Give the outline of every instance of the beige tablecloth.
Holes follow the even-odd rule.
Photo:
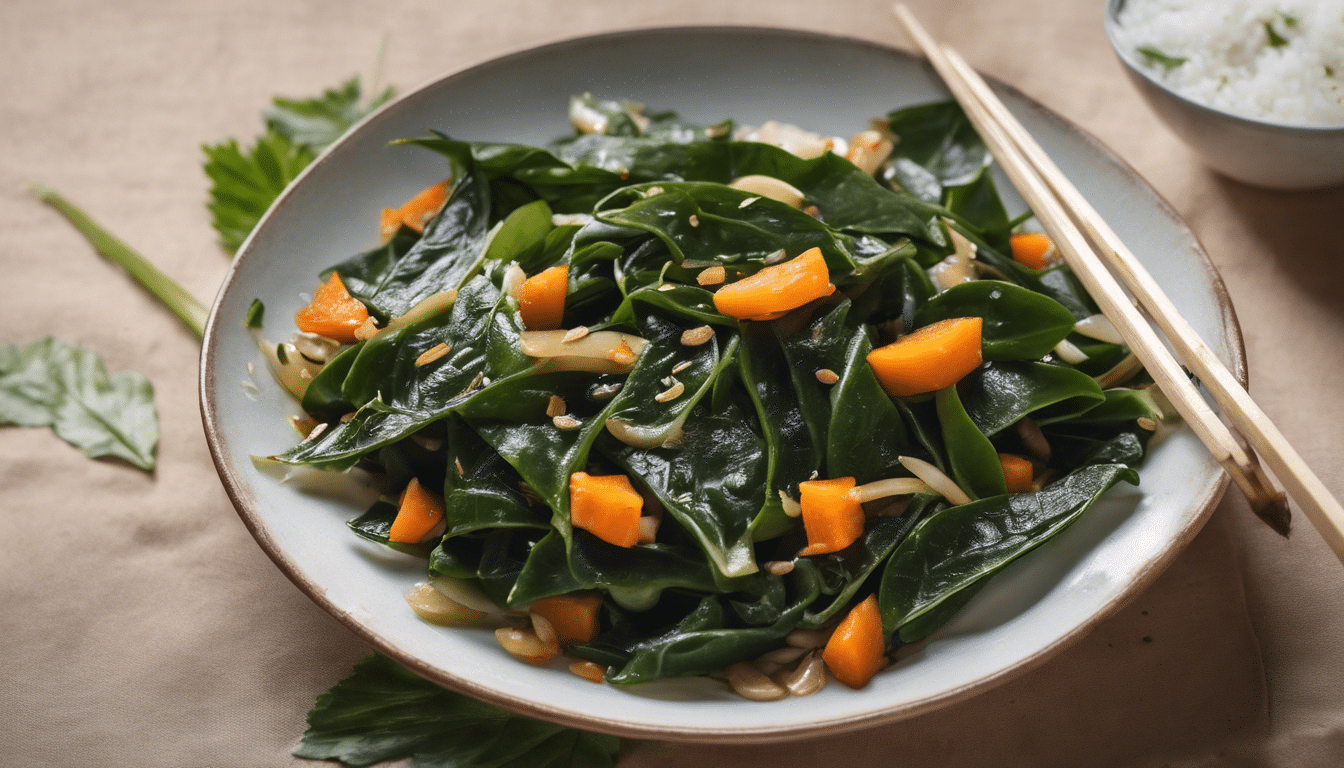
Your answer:
[[[0,427],[0,764],[12,768],[83,766],[275,766],[303,763],[290,757],[314,696],[344,676],[366,649],[283,578],[246,533],[220,488],[202,436],[196,398],[197,339],[26,191],[35,179],[62,189],[201,297],[212,297],[227,266],[205,212],[200,143],[257,133],[259,110],[273,94],[307,94],[371,67],[382,39],[388,39],[384,78],[407,88],[444,71],[527,45],[593,32],[639,26],[722,23],[799,27],[905,45],[882,0],[827,3],[671,1],[619,2],[356,2],[6,0],[0,17],[0,341],[25,342],[49,334],[99,349],[111,368],[140,370],[154,382],[162,430],[158,470],[150,475],[111,461],[90,461],[45,429]],[[1304,520],[1287,542],[1255,521],[1240,498],[1230,493],[1202,533],[1151,588],[1076,645],[1037,670],[967,703],[892,726],[842,737],[765,748],[637,747],[621,760],[628,766],[768,765],[1075,766],[1344,766],[1344,571]],[[976,63],[1093,132],[1136,167],[1190,223],[1225,276],[1246,336],[1254,394],[1334,492],[1344,493],[1339,433],[1344,385],[1344,309],[1339,230],[1344,191],[1270,194],[1212,176],[1155,120],[1123,78],[1100,29],[1101,0],[911,0],[922,19]]]

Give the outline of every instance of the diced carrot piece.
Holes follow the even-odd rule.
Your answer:
[[[884,665],[885,635],[882,626],[876,595],[869,595],[866,599],[855,606],[838,626],[828,641],[822,653],[823,660],[833,676],[841,682],[855,689],[864,687]]]
[[[426,225],[446,202],[448,195],[448,179],[421,191],[397,209],[384,208],[381,215],[380,231],[385,239],[394,235],[398,226],[404,225],[418,232],[423,232]]]
[[[444,517],[445,511],[442,501],[423,488],[416,477],[412,479],[401,494],[398,511],[388,535],[389,541],[401,543],[420,543]]]
[[[1022,233],[1010,236],[1010,243],[1013,259],[1019,263],[1032,269],[1040,270],[1049,264],[1049,256],[1053,248],[1053,243],[1049,236],[1042,233]]]
[[[364,304],[350,295],[338,273],[333,272],[326,282],[318,288],[310,305],[297,311],[295,318],[299,330],[317,334],[344,343],[353,343],[357,340],[354,333],[370,316]]]
[[[714,295],[715,308],[721,313],[739,319],[755,319],[796,308],[818,298],[830,295],[836,290],[829,278],[829,271],[819,248],[812,248],[792,260],[764,267],[754,274],[720,288]]]
[[[1003,468],[1007,488],[1009,493],[1025,493],[1033,490],[1033,467],[1030,461],[1023,457],[1011,454],[1000,454],[998,456]]]
[[[580,644],[590,642],[596,638],[598,631],[598,611],[602,603],[602,595],[597,593],[574,593],[538,599],[531,604],[530,609],[550,622],[562,644]]]
[[[981,335],[983,320],[979,317],[945,319],[924,327],[868,354],[867,360],[882,387],[890,395],[903,397],[931,392],[951,386],[982,363]]]
[[[591,476],[584,472],[577,472],[570,476],[570,517],[572,525],[585,529],[607,542],[623,547],[632,547],[638,542],[640,513],[643,505],[643,499],[633,487],[627,475]]]
[[[832,479],[803,481],[799,485],[803,521],[809,544],[804,553],[808,555],[836,552],[850,545],[862,535],[864,524],[864,512],[853,491],[857,482],[853,476]]]
[[[527,279],[522,285],[520,311],[525,328],[529,330],[551,330],[559,328],[562,324],[565,302],[568,286],[568,266],[561,265],[550,268]]]

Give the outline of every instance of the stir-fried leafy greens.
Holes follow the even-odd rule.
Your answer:
[[[540,147],[459,141],[439,134],[406,142],[446,158],[449,198],[420,235],[404,227],[384,245],[334,264],[333,270],[382,325],[443,291],[458,291],[455,303],[342,351],[313,380],[302,403],[327,429],[277,458],[337,470],[359,465],[388,474],[387,495],[351,525],[359,535],[387,543],[397,493],[414,477],[446,498],[446,531],[422,550],[432,573],[471,580],[502,607],[523,608],[543,597],[596,589],[604,596],[598,637],[568,652],[604,665],[613,684],[710,673],[777,648],[795,628],[825,627],[875,592],[892,648],[932,633],[992,575],[1059,532],[1119,480],[1132,481],[1148,435],[1134,420],[1158,413],[1137,389],[1102,390],[1092,377],[1124,356],[1125,349],[1075,335],[1074,322],[1097,311],[1064,266],[1032,270],[1013,261],[1007,243],[1013,226],[989,176],[989,155],[955,104],[933,104],[899,110],[888,116],[897,150],[874,176],[833,152],[806,160],[772,145],[732,139],[732,124],[703,126],[589,97],[580,104],[590,131]],[[800,521],[785,510],[809,478],[855,477],[859,484],[910,475],[899,460],[908,455],[941,468],[976,501],[954,507],[934,495],[874,502],[860,540],[836,554],[797,557],[806,542]],[[628,372],[560,370],[522,352],[519,304],[507,287],[511,267],[532,276],[556,264],[569,268],[563,327],[623,331],[648,341]],[[915,397],[888,397],[867,361],[870,351],[918,327],[961,316],[982,318],[984,363],[954,387]],[[772,321],[740,321],[719,313],[701,271],[722,268],[729,282],[816,247],[838,291]],[[626,548],[607,543],[570,522],[569,480],[577,472],[625,474],[662,516],[654,541]],[[1024,419],[1031,419],[1054,451],[1038,458],[1039,491],[1008,494],[999,454],[1040,452],[1024,438]],[[321,749],[311,740],[303,754],[364,761],[439,748],[427,731],[408,735],[391,751],[333,739]],[[952,230],[975,246],[976,279],[941,291],[927,271],[954,252]],[[803,193],[801,208],[727,185],[750,175],[771,176]],[[323,110],[280,103],[271,127],[307,137]],[[1089,361],[1071,366],[1052,353],[1067,338],[1087,350]],[[426,365],[423,356],[439,344],[451,351]],[[332,114],[354,116],[357,90],[350,101]],[[674,377],[680,388],[670,400],[660,395]],[[563,426],[551,410],[557,397],[565,406]],[[682,342],[690,331],[706,334],[696,346]],[[603,745],[573,745],[606,757]]]

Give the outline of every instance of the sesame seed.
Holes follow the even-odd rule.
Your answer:
[[[341,416],[339,420],[341,424],[347,423],[351,420],[357,415],[357,411],[353,411],[345,414]]]
[[[699,227],[699,217],[695,214],[690,214],[688,221],[691,227]]]
[[[794,563],[791,561],[770,561],[765,564],[765,568],[770,574],[778,576],[786,575],[794,570]]]
[[[568,415],[560,415],[552,418],[553,425],[557,428],[563,430],[574,429],[582,425],[578,419]]]
[[[664,283],[657,288],[658,291],[670,291],[675,289],[675,285],[668,283]]]
[[[481,383],[483,379],[483,374],[478,373],[469,385],[467,390],[473,390],[477,388]]]
[[[1157,427],[1157,423],[1152,419],[1148,417],[1139,417],[1136,421],[1138,427],[1147,431],[1155,431]]]
[[[760,199],[759,197],[751,197],[744,200],[739,204],[739,208],[745,208],[751,205]]]
[[[681,344],[685,346],[699,346],[709,341],[714,335],[713,329],[707,325],[701,326],[684,331],[681,337]]]
[[[697,276],[697,283],[702,286],[706,286],[722,284],[726,279],[726,269],[722,266],[713,266],[701,271]]]
[[[669,388],[655,396],[655,400],[660,403],[667,402],[676,398],[683,394],[685,390],[684,384],[674,379],[673,382]]]
[[[830,385],[837,383],[839,380],[839,376],[833,371],[829,369],[819,369],[815,374],[817,380],[823,384]]]
[[[816,205],[810,205],[804,208],[804,212],[811,216],[815,218],[820,218],[821,211]]]
[[[779,263],[787,259],[787,255],[785,250],[781,249],[772,253],[765,257],[764,262],[767,265],[771,265]]]
[[[465,473],[463,465],[459,457],[455,457],[454,461],[454,465],[457,472],[459,476],[464,476]]]
[[[654,186],[648,188],[645,193],[646,197],[660,194],[664,191],[662,187]]]
[[[690,361],[684,361],[678,364],[671,370],[674,375],[682,371],[691,366],[692,362]]]
[[[316,424],[306,436],[305,440],[310,441],[318,439],[327,429],[329,425],[324,422]]]
[[[565,400],[557,395],[551,395],[548,404],[546,411],[546,415],[550,417],[564,416],[567,412],[567,406]]]
[[[422,367],[438,360],[445,356],[451,352],[451,347],[444,343],[440,343],[427,350],[417,357],[415,363],[415,367]]]
[[[571,343],[579,340],[589,335],[589,328],[585,326],[578,326],[566,332],[562,339],[562,343]]]

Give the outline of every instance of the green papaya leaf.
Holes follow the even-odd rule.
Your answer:
[[[784,636],[799,624],[806,606],[816,598],[816,591],[811,591],[798,595],[793,605],[783,612],[773,624],[765,627],[723,627],[714,625],[722,621],[722,610],[707,609],[693,613],[678,626],[663,634],[638,643],[629,649],[630,659],[622,668],[609,675],[608,681],[615,684],[630,684],[671,677],[704,675],[721,670],[734,663],[753,659],[781,644]]]
[[[827,471],[830,477],[853,476],[861,483],[908,473],[901,469],[897,458],[910,452],[903,420],[895,405],[882,389],[866,360],[872,348],[866,328],[849,321],[850,304],[846,300],[797,333],[780,338],[780,344],[788,361],[797,400],[815,445],[825,446]],[[833,372],[839,380],[832,384],[823,384],[817,377],[817,371]]]
[[[551,207],[543,200],[539,200],[517,207],[489,233],[483,259],[490,260],[516,261],[523,265],[530,264],[543,249],[548,236],[553,229]]]
[[[640,450],[608,437],[598,443],[602,452],[649,490],[672,516],[694,537],[720,575],[732,578],[757,571],[752,546],[751,524],[763,508],[767,460],[764,440],[747,426],[746,416],[731,404],[720,413],[709,413],[700,408],[687,420],[679,445]]]
[[[820,249],[832,273],[845,274],[855,270],[853,254],[859,249],[852,238],[838,233],[811,216],[788,205],[718,184],[695,182],[665,182],[624,189],[618,196],[603,203],[605,207],[595,215],[603,222],[650,232],[664,242],[679,264],[691,263],[707,266],[716,264],[752,272],[764,265],[766,258],[781,250],[793,258],[814,247]]]
[[[986,360],[1038,359],[1046,355],[1072,331],[1075,319],[1069,310],[1049,297],[1008,282],[990,280],[978,280],[958,285],[930,299],[916,315],[916,325],[921,327],[944,319],[964,317],[983,317],[982,350]]]
[[[1003,471],[995,447],[967,414],[958,395],[956,387],[952,386],[938,391],[935,396],[936,408],[942,431],[942,437],[953,479],[973,498],[983,498],[1008,493]]]
[[[992,157],[957,102],[945,101],[903,108],[889,113],[887,119],[889,128],[898,138],[895,151],[896,157],[906,159],[924,169],[944,187],[953,187],[972,183],[992,161]]]
[[[464,404],[461,413],[481,437],[518,471],[522,478],[553,511],[552,523],[568,539],[572,530],[569,521],[569,477],[584,468],[593,442],[604,429],[612,401],[602,401],[591,396],[591,375],[577,372],[560,372],[513,378],[500,384],[491,397],[476,399]],[[560,426],[546,413],[552,396],[559,396],[566,404],[567,416],[577,422],[577,426]]]
[[[963,379],[958,388],[962,402],[975,425],[985,434],[992,437],[1021,419],[1049,406],[1062,408],[1069,413],[1086,413],[1103,402],[1106,396],[1091,377],[1065,366],[1033,362],[992,362],[978,368]]]
[[[398,254],[395,246],[373,251],[337,265],[335,269],[351,294],[362,301],[380,318],[389,318],[401,315],[432,294],[459,288],[468,282],[479,270],[486,240],[490,210],[489,185],[483,174],[469,167],[455,167],[453,185],[443,210],[427,224],[423,235],[405,252]]]
[[[768,448],[768,464],[763,506],[751,525],[755,540],[772,538],[797,525],[798,521],[784,513],[779,495],[781,491],[796,497],[796,486],[820,469],[823,450],[813,442],[807,422],[797,404],[788,363],[768,324],[747,322],[742,325],[738,372],[752,402]]]
[[[890,633],[930,611],[984,577],[1000,571],[1012,561],[1052,538],[1093,504],[1109,487],[1122,480],[1137,485],[1138,474],[1122,465],[1102,464],[1082,468],[1038,492],[993,497],[945,509],[923,520],[891,556],[884,571],[878,599],[885,629]]]
[[[300,402],[304,410],[318,419],[329,421],[352,411],[356,408],[343,394],[344,383],[363,345],[363,341],[343,350],[325,364],[309,383]]]
[[[345,399],[359,408],[351,420],[333,425],[314,440],[306,441],[276,457],[281,461],[341,469],[352,466],[362,455],[400,439],[445,416],[475,398],[507,383],[510,377],[531,371],[537,362],[520,352],[520,325],[516,313],[500,310],[504,298],[484,276],[463,287],[451,309],[396,330],[382,333],[363,344],[342,384]],[[440,344],[448,346],[451,352],[425,365],[415,365],[421,355]]]

